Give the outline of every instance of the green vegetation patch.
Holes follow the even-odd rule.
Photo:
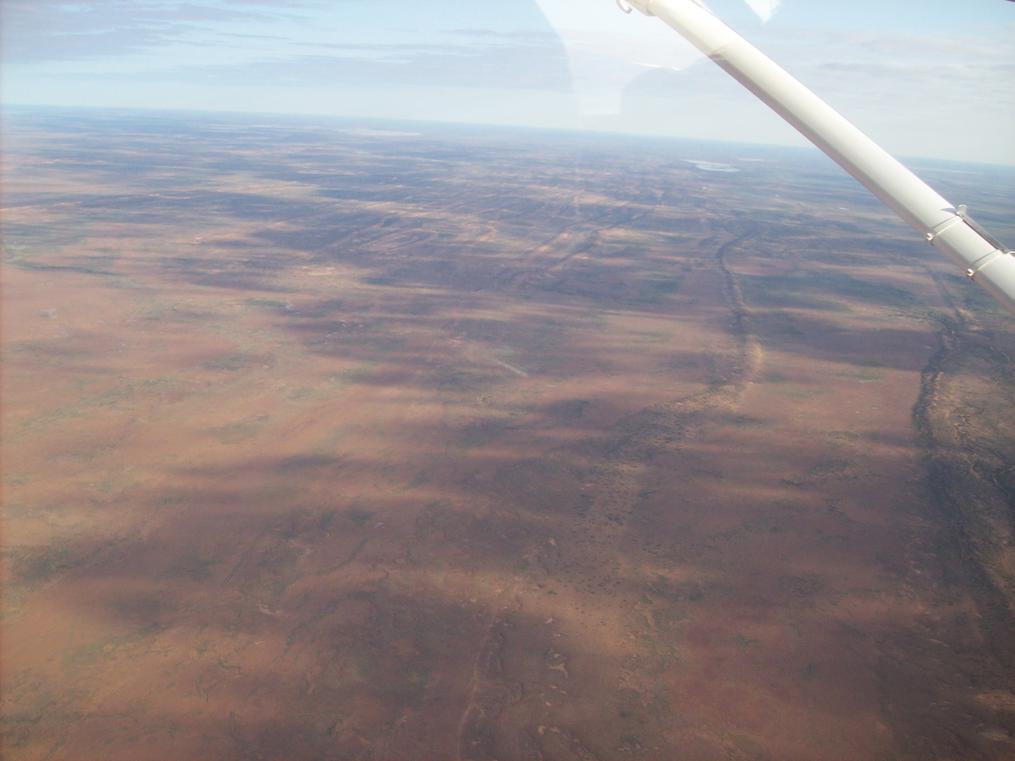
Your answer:
[[[29,260],[22,259],[12,262],[12,264],[22,270],[54,272],[69,272],[107,277],[115,277],[117,273],[104,269],[99,269],[95,267],[84,265],[51,264]]]
[[[209,433],[222,443],[231,444],[250,439],[259,434],[270,419],[270,415],[260,415],[255,417],[228,424],[224,426],[209,429]]]
[[[286,310],[291,307],[291,303],[277,299],[259,298],[251,298],[246,300],[246,304],[250,306],[266,310]]]
[[[742,649],[746,649],[755,647],[760,644],[759,640],[747,637],[739,633],[734,636],[734,642]]]
[[[236,372],[258,366],[275,364],[273,358],[269,355],[260,355],[241,352],[235,352],[214,357],[204,361],[200,365],[202,369],[216,371]]]
[[[356,526],[360,528],[364,527],[371,519],[375,515],[372,511],[357,507],[349,507],[344,513],[346,518]]]

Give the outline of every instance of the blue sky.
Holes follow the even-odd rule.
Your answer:
[[[3,42],[2,94],[5,103],[298,113],[475,122],[590,129],[796,145],[800,138],[707,61],[701,60],[656,21],[623,16],[610,0],[574,0],[604,19],[593,36],[575,41],[542,11],[560,0],[385,0],[291,0],[285,3],[261,0],[2,0]],[[894,153],[1015,164],[1015,3],[996,0],[898,2],[785,0],[766,25],[740,0],[710,0],[713,9]]]

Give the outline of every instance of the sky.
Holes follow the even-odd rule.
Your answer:
[[[0,0],[2,31],[0,95],[4,104],[230,111],[427,120],[584,129],[798,146],[803,139],[656,19],[624,15],[611,0],[287,0]],[[710,8],[895,154],[1015,165],[1015,3],[998,0],[709,0]]]

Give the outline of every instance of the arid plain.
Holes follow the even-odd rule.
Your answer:
[[[1015,758],[1015,332],[1012,321],[832,165],[809,152],[519,131],[225,117],[34,111],[6,115],[3,192],[3,488],[2,751],[5,759],[66,761],[169,759],[443,761],[1002,759]],[[1015,170],[937,165],[922,170],[1010,239]]]

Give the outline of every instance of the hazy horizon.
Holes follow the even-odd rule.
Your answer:
[[[401,119],[638,134],[759,144],[801,145],[804,139],[656,20],[620,14],[609,0],[587,5],[589,20],[576,32],[556,0],[495,4],[389,3],[380,15],[372,4],[230,0],[106,0],[88,3],[10,0],[3,5],[3,100],[6,104],[157,109]],[[740,0],[717,0],[714,11],[894,154],[1015,166],[1015,142],[1010,138],[1015,96],[1010,85],[1015,57],[1007,43],[1015,30],[1015,5],[997,0],[964,6],[862,2],[820,8],[794,0],[778,4],[767,24]]]
[[[825,162],[849,180],[848,175],[812,143],[805,141],[798,143],[759,142],[746,139],[741,140],[675,135],[663,133],[636,133],[617,130],[570,126],[552,126],[442,120],[438,118],[413,118],[366,115],[304,112],[243,111],[202,109],[113,106],[80,106],[45,103],[5,103],[0,109],[0,121],[18,112],[25,114],[44,111],[73,113],[119,113],[171,118],[177,116],[228,118],[268,118],[279,121],[293,120],[299,122],[316,121],[322,124],[360,123],[364,125],[378,125],[482,129],[553,134],[562,136],[594,138],[598,137],[628,140],[636,143],[656,141],[677,144],[691,144],[781,150],[803,153]],[[1010,170],[1015,170],[1015,161],[1009,163],[902,153],[895,156],[912,169],[918,163],[951,164]]]

